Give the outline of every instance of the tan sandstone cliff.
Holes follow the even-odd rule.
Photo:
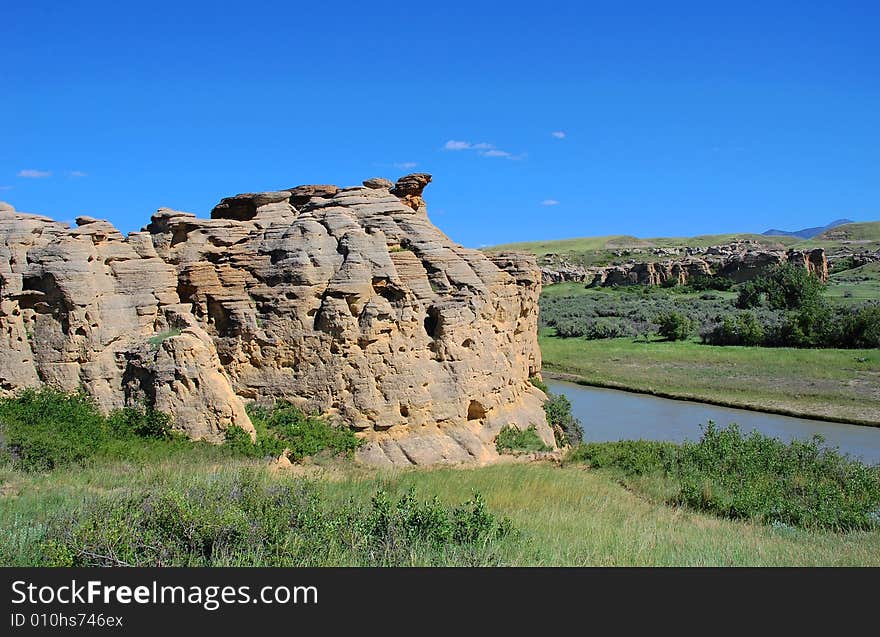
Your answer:
[[[286,399],[358,430],[366,441],[359,458],[374,464],[425,464],[494,459],[493,439],[503,425],[536,426],[545,443],[554,444],[542,410],[543,394],[528,381],[541,368],[536,336],[541,273],[533,257],[517,254],[486,254],[457,245],[429,222],[422,193],[431,175],[415,173],[396,183],[375,177],[352,189],[320,184],[222,199],[208,218],[161,208],[144,230],[124,236],[105,221],[80,216],[76,228],[0,205],[0,393],[45,383],[70,391],[84,388],[106,410],[142,402],[173,415],[177,427],[193,438],[220,441],[231,424],[253,430],[244,403]]]
[[[743,282],[767,273],[780,264],[789,263],[805,269],[814,274],[824,282],[829,277],[829,264],[824,249],[819,248],[803,251],[791,249],[770,249],[748,242],[736,242],[731,244],[694,249],[658,249],[655,254],[667,257],[663,259],[642,260],[631,259],[623,264],[602,266],[584,266],[572,263],[559,255],[546,255],[541,266],[543,283],[547,285],[567,281],[583,282],[593,286],[658,285],[683,285],[698,276],[723,276],[735,282]]]

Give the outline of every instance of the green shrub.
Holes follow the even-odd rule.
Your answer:
[[[703,340],[709,344],[721,345],[757,346],[765,344],[766,333],[764,328],[752,312],[743,312],[743,313],[728,315],[724,317],[721,324],[717,326],[710,332],[704,335]]]
[[[96,455],[107,442],[111,435],[107,422],[94,403],[83,393],[70,395],[51,389],[45,388],[40,390],[26,389],[13,398],[0,399],[0,421],[3,425],[6,444],[17,468],[33,471],[51,470],[57,466],[83,461]]]
[[[748,309],[756,307],[766,301],[767,305],[772,309],[787,310],[797,310],[804,306],[819,301],[825,284],[814,274],[801,267],[786,263],[777,267],[768,275],[759,277],[742,285],[736,303],[737,308]]]
[[[550,449],[541,439],[537,432],[535,425],[533,424],[526,429],[522,430],[512,425],[503,426],[496,438],[496,448],[499,453],[528,452],[534,452],[549,451]]]
[[[673,443],[640,440],[636,441],[602,442],[585,443],[573,448],[566,458],[568,462],[583,462],[594,468],[613,468],[621,470],[626,476],[639,476],[670,470],[674,467],[677,448]]]
[[[27,471],[44,471],[71,464],[85,464],[99,458],[142,462],[159,460],[172,454],[197,452],[209,456],[221,456],[226,452],[209,443],[188,441],[182,434],[172,431],[170,417],[154,410],[143,408],[127,408],[115,411],[108,416],[102,415],[91,398],[82,393],[68,394],[49,388],[24,390],[14,397],[0,399],[0,428],[13,468]]]
[[[645,441],[625,441],[613,443],[592,443],[579,446],[568,455],[570,461],[587,463],[596,468],[613,468],[627,477],[650,475],[662,476],[675,484],[675,492],[669,502],[736,519],[751,519],[769,524],[776,523],[805,528],[839,531],[880,529],[880,466],[868,466],[822,446],[822,438],[786,443],[755,431],[745,436],[735,425],[720,430],[711,421],[705,428],[699,441],[677,445]]]
[[[836,329],[836,346],[847,348],[880,348],[880,304],[874,304],[851,310],[842,310],[835,323]]]
[[[247,410],[256,430],[257,438],[256,443],[252,443],[248,434],[237,428],[230,428],[226,435],[226,442],[238,453],[253,457],[278,456],[286,449],[291,450],[291,457],[296,460],[327,450],[336,453],[351,455],[362,443],[350,428],[334,426],[318,416],[305,414],[301,409],[286,402],[279,402],[273,408],[269,409],[250,404]]]
[[[116,437],[135,436],[145,438],[152,438],[162,440],[170,440],[180,435],[172,431],[172,422],[170,417],[165,413],[141,407],[128,407],[115,411],[106,419],[110,429]]]
[[[781,523],[793,526],[840,531],[878,528],[877,512],[880,508],[880,468],[867,466],[823,447],[821,438],[788,443],[754,432],[744,436],[736,426],[719,429],[709,422],[700,441],[682,445],[676,469],[680,486],[679,502],[729,518],[751,518],[767,523]]]
[[[856,268],[856,262],[853,256],[847,256],[839,259],[835,259],[829,268],[829,276],[840,272]]]
[[[548,400],[543,404],[548,423],[553,430],[557,445],[562,446],[568,445],[574,446],[580,443],[583,437],[583,431],[580,421],[572,413],[572,406],[566,395],[548,393]]]
[[[725,291],[730,290],[733,285],[733,281],[728,277],[717,275],[697,275],[690,279],[685,287],[695,291],[704,291],[708,290]]]
[[[290,484],[262,484],[253,472],[242,472],[237,478],[194,483],[187,488],[147,490],[93,501],[81,510],[50,523],[43,545],[44,566],[316,566],[342,564],[361,566],[394,566],[416,564],[484,565],[495,562],[497,545],[513,531],[509,522],[490,513],[479,495],[456,507],[446,507],[437,500],[419,501],[412,490],[396,498],[379,489],[368,504],[354,502],[333,505],[323,497],[315,484],[303,481]]]
[[[686,316],[677,312],[672,312],[658,316],[654,321],[658,326],[658,334],[670,341],[686,340],[689,336],[693,328],[693,322]]]
[[[549,389],[547,385],[540,378],[536,376],[530,376],[529,379],[532,385],[539,389],[546,394],[549,394]]]

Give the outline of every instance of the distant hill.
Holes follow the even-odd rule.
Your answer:
[[[776,229],[771,229],[761,233],[766,236],[788,236],[809,239],[814,237],[826,231],[841,225],[855,223],[847,219],[839,219],[821,227],[814,227],[793,231],[788,231]]]
[[[860,222],[847,224],[827,230],[815,237],[815,241],[835,241],[855,243],[867,243],[880,242],[880,222]]]

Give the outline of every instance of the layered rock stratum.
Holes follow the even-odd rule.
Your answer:
[[[541,405],[545,396],[528,381],[542,365],[536,337],[541,273],[533,257],[517,253],[485,254],[454,243],[429,221],[422,193],[432,176],[420,173],[392,182],[376,177],[355,188],[312,185],[225,198],[212,210],[210,220],[163,207],[143,230],[125,236],[106,221],[79,216],[76,228],[0,204],[0,393],[46,384],[68,391],[85,390],[105,410],[141,403],[172,415],[176,427],[192,438],[220,442],[231,425],[253,432],[245,403],[286,400],[357,430],[365,442],[358,456],[368,463],[403,465],[494,460],[494,438],[504,425],[535,426],[547,445],[555,444]]]
[[[771,249],[750,241],[741,241],[729,244],[699,248],[658,248],[642,259],[633,258],[632,253],[627,251],[628,261],[614,265],[596,266],[585,266],[573,263],[562,255],[550,254],[543,257],[541,265],[543,284],[549,284],[570,281],[583,282],[593,286],[648,285],[685,285],[695,277],[706,276],[723,276],[735,282],[742,282],[770,272],[775,267],[787,262],[803,268],[825,281],[829,275],[829,263],[823,248],[805,250],[785,249]],[[643,254],[644,250],[638,249],[632,252]]]

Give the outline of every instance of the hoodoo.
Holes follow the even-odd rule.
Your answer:
[[[162,208],[142,231],[124,236],[108,222],[79,216],[76,228],[0,204],[0,393],[44,383],[66,391],[86,390],[104,410],[142,403],[172,415],[176,427],[193,438],[221,442],[229,426],[252,430],[245,403],[287,400],[358,430],[366,442],[358,457],[373,464],[426,464],[466,461],[486,462],[496,457],[492,441],[503,425],[534,426],[547,444],[555,444],[542,409],[543,394],[528,381],[541,365],[536,336],[541,273],[533,257],[515,253],[485,254],[455,244],[430,222],[422,194],[432,177],[421,172],[392,182],[377,177],[351,188],[315,185],[224,198],[207,218]]]

